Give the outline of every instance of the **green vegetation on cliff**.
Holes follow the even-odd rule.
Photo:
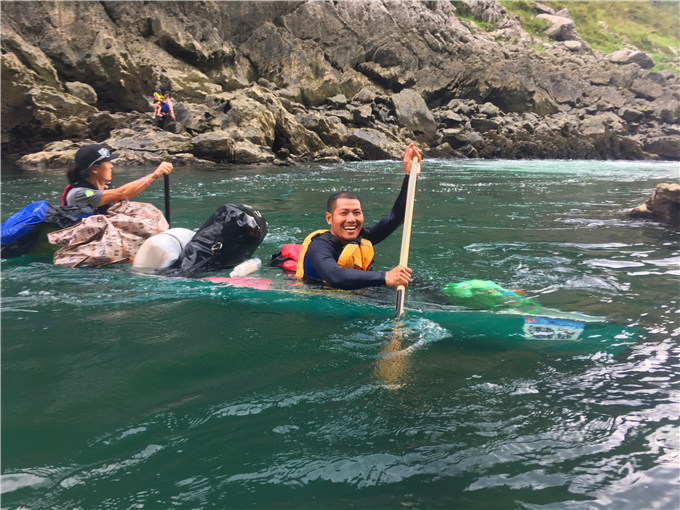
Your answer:
[[[653,70],[672,69],[680,73],[680,9],[678,1],[546,1],[542,3],[558,11],[567,8],[580,36],[590,44],[594,50],[609,54],[630,44],[647,53],[657,63]],[[519,16],[524,30],[536,37],[541,37],[542,27],[538,24],[529,1],[501,1],[500,3],[510,12]]]

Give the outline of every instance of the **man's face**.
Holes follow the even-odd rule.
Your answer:
[[[360,200],[344,198],[340,198],[336,200],[335,208],[332,213],[326,211],[326,219],[332,234],[346,244],[355,240],[360,233],[363,223],[363,215]]]

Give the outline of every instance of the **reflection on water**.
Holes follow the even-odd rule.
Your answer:
[[[425,162],[418,188],[410,257],[415,279],[406,296],[407,313],[399,320],[393,319],[394,293],[390,288],[353,293],[329,292],[297,285],[272,267],[253,274],[275,282],[269,290],[228,287],[218,283],[138,275],[125,265],[96,270],[58,269],[45,259],[2,260],[2,508],[183,508],[282,507],[614,509],[677,508],[680,453],[680,392],[678,388],[680,244],[677,231],[655,222],[627,219],[626,211],[645,201],[657,183],[677,178],[677,165],[636,162]],[[307,233],[322,227],[326,196],[340,188],[357,188],[369,222],[384,215],[402,183],[398,163],[379,162],[332,167],[186,169],[172,174],[173,227],[196,228],[224,202],[244,202],[260,210],[270,223],[270,233],[256,255],[265,261],[285,243],[301,242]],[[444,283],[487,278],[506,288],[521,288],[542,305],[540,314],[585,325],[576,340],[559,343],[526,338],[524,315],[512,310],[495,313],[451,307],[439,289]],[[22,171],[3,164],[2,220],[28,202],[44,198],[57,202],[63,171]],[[377,246],[376,268],[386,270],[398,261],[400,237],[396,235]],[[148,188],[143,198],[162,208],[163,189]],[[144,169],[128,168],[114,170],[114,179],[131,180]]]

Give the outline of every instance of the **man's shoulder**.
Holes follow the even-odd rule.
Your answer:
[[[336,248],[342,245],[341,240],[336,237],[329,231],[325,231],[316,235],[311,241],[310,246],[316,243],[317,246],[323,246],[319,241],[323,241],[325,244],[329,245],[334,248]]]

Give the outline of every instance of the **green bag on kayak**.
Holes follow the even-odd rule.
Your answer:
[[[452,304],[464,306],[468,308],[481,309],[503,309],[507,308],[526,309],[533,309],[528,311],[539,310],[542,306],[532,299],[521,295],[516,292],[503,288],[491,281],[485,280],[470,280],[462,282],[447,284],[441,287],[442,292],[448,297]]]

